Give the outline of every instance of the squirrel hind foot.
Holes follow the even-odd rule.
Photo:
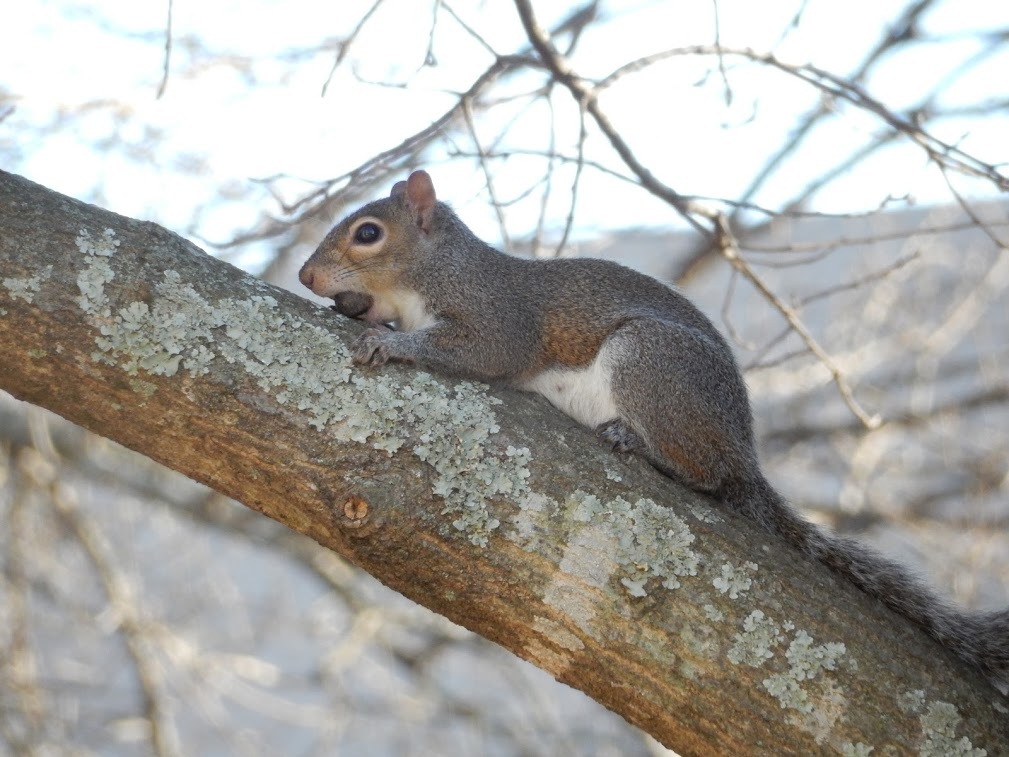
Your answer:
[[[619,417],[605,422],[596,427],[595,432],[612,447],[613,451],[625,453],[641,452],[645,446],[641,437],[634,431]]]

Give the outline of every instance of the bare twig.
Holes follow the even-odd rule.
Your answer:
[[[569,209],[561,238],[557,245],[557,254],[561,255],[567,244],[574,222],[578,198],[578,192],[584,166],[584,149],[587,133],[584,109],[579,112],[579,135],[577,147],[577,156],[575,164],[575,172],[571,188]]]
[[[801,308],[812,302],[832,296],[842,292],[854,290],[874,281],[879,281],[913,261],[919,259],[920,255],[917,251],[912,254],[903,257],[886,267],[849,281],[818,291],[799,300],[796,307]],[[772,361],[763,362],[763,358],[778,344],[784,340],[793,329],[789,325],[762,347],[761,351],[751,359],[746,366],[746,370],[755,369],[764,369],[781,364],[801,354],[805,354],[808,350],[789,354],[778,358]]]
[[[792,64],[784,62],[771,53],[762,53],[749,48],[730,48],[708,45],[696,45],[668,50],[638,59],[622,66],[601,81],[599,86],[610,86],[619,77],[641,69],[659,60],[676,56],[691,55],[734,55],[770,66],[807,83],[829,96],[850,102],[866,112],[874,114],[893,129],[917,143],[934,162],[969,175],[986,179],[1003,192],[1009,190],[1009,178],[994,165],[981,160],[950,144],[931,135],[915,122],[890,110],[852,81],[840,77],[811,64]],[[775,165],[772,160],[751,186],[758,186]],[[742,196],[745,201],[752,193],[752,188]],[[515,0],[524,4],[527,0]]]
[[[92,521],[78,506],[74,494],[53,475],[47,480],[38,482],[48,489],[50,502],[76,537],[100,579],[112,614],[117,620],[135,669],[143,696],[145,715],[150,727],[151,746],[158,757],[182,754],[163,687],[162,676],[155,661],[145,629],[145,624],[126,575],[115,562],[112,549],[107,544],[101,532]],[[44,417],[40,410],[33,413],[32,436],[39,454],[52,461],[54,471],[58,466],[58,453],[52,443]]]
[[[17,754],[30,755],[35,753],[34,746],[45,742],[44,727],[50,716],[50,706],[46,692],[38,678],[38,661],[31,642],[32,631],[30,615],[29,580],[26,567],[31,551],[28,541],[26,493],[19,488],[8,506],[4,567],[9,591],[4,592],[8,600],[4,613],[7,617],[10,637],[10,644],[0,657],[0,667],[16,701],[8,706],[0,707],[0,731],[4,740]]]
[[[438,21],[438,11],[441,6],[440,0],[434,0],[428,37],[428,42],[423,63],[420,68],[427,66],[437,66],[437,60],[434,51],[434,45],[435,33]]]
[[[532,236],[530,247],[532,256],[537,257],[542,254],[543,246],[543,241],[546,231],[549,204],[549,200],[553,192],[553,182],[557,161],[554,156],[557,152],[557,115],[553,98],[549,96],[553,89],[554,84],[551,80],[547,85],[543,99],[549,114],[549,140],[547,148],[544,154],[545,172],[541,181],[543,188],[535,230]]]
[[[904,9],[899,19],[889,25],[886,34],[847,78],[853,82],[859,82],[864,78],[875,63],[889,50],[913,37],[918,19],[935,0],[919,0],[908,8]],[[789,156],[796,151],[818,123],[832,112],[831,102],[821,101],[813,111],[808,114],[798,128],[791,132],[789,138],[779,151],[771,157],[741,196],[742,201],[752,199],[770,176],[774,174]],[[796,24],[800,17],[797,13]]]
[[[906,230],[901,229],[892,231],[880,231],[864,236],[838,236],[825,246],[823,242],[812,242],[808,243],[792,242],[782,245],[767,245],[747,243],[745,247],[747,252],[764,253],[799,253],[864,245],[882,241],[904,239],[910,236]],[[913,236],[939,235],[957,231],[976,228],[978,224],[974,221],[964,221],[924,226],[913,230]],[[1009,221],[986,222],[986,226],[1009,226]],[[786,217],[802,216],[793,212],[780,214]]]
[[[698,207],[671,187],[662,182],[639,160],[599,105],[595,90],[583,79],[575,74],[568,61],[556,49],[545,31],[536,19],[529,0],[514,0],[528,38],[544,64],[556,80],[565,86],[580,105],[591,115],[597,126],[623,161],[646,189],[675,208],[688,223],[705,236],[712,236],[713,230],[709,225],[701,222],[696,216],[706,217],[711,220],[711,213]]]
[[[724,100],[727,107],[731,106],[733,98],[732,90],[728,80],[724,57],[721,54],[717,55],[719,73],[722,80]],[[714,43],[716,48],[721,48],[721,42],[718,0],[712,0],[713,9],[714,34],[715,38]]]
[[[720,252],[733,267],[757,288],[765,298],[783,315],[790,326],[799,336],[810,350],[828,370],[845,403],[866,429],[877,429],[883,422],[879,415],[867,413],[855,399],[851,388],[839,367],[808,330],[795,311],[777,296],[740,256],[738,248],[729,230],[727,219],[723,216],[718,219],[718,240]]]
[[[156,95],[156,99],[160,99],[163,95],[166,89],[169,76],[172,45],[173,0],[168,0],[167,5],[167,16],[165,34],[165,47],[162,79],[158,88]]]
[[[974,227],[979,228],[989,237],[996,247],[1004,252],[1008,250],[1007,243],[995,234],[991,226],[995,225],[986,222],[979,217],[973,207],[962,195],[953,184],[949,176],[947,168],[939,163],[939,169],[944,180],[948,188],[958,204],[971,221]]]
[[[506,223],[503,206],[498,200],[491,171],[486,157],[486,153],[477,133],[472,111],[471,103],[467,100],[463,102],[462,113],[476,151],[478,162],[483,172],[491,204],[496,214],[503,244],[506,249],[511,249],[511,242]]]
[[[365,12],[347,38],[338,43],[338,52],[321,90],[321,97],[327,94],[328,88],[337,69],[349,53],[353,44],[368,21],[381,5],[384,0],[375,0],[369,10]]]
[[[455,120],[461,117],[466,103],[475,104],[485,89],[501,75],[528,65],[528,59],[505,56],[494,61],[441,117],[393,147],[370,157],[356,167],[336,177],[318,183],[317,187],[291,204],[282,204],[282,211],[291,217],[284,219],[270,219],[251,231],[236,236],[224,242],[201,240],[219,250],[224,250],[279,234],[299,225],[310,219],[325,215],[328,210],[348,199],[355,198],[360,191],[374,186],[377,182],[386,178],[444,133]]]
[[[495,58],[499,57],[498,53],[482,35],[481,35],[455,11],[449,3],[441,0],[441,5],[458,24],[479,44],[491,55]]]

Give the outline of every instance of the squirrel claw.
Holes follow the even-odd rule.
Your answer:
[[[384,337],[388,335],[390,331],[374,328],[368,328],[357,338],[352,347],[352,359],[355,364],[362,365],[382,366],[387,363],[390,357],[389,350]]]

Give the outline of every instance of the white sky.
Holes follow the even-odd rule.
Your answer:
[[[277,208],[264,191],[236,202],[213,202],[220,187],[243,189],[251,178],[285,174],[316,180],[335,176],[431,122],[453,102],[448,90],[466,89],[491,58],[442,10],[434,50],[438,66],[422,67],[432,4],[413,0],[387,0],[369,23],[350,56],[362,78],[410,83],[409,89],[372,86],[357,82],[348,66],[337,72],[325,98],[319,95],[333,59],[328,51],[296,63],[279,59],[285,51],[343,37],[372,2],[352,0],[175,0],[173,71],[164,98],[154,99],[162,73],[166,2],[38,0],[5,15],[0,28],[0,90],[16,96],[17,111],[0,125],[0,158],[12,152],[21,157],[8,167],[55,189],[87,199],[99,185],[98,203],[123,214],[155,220],[184,234],[203,204],[195,229],[206,238],[219,241]],[[732,197],[739,193],[800,114],[817,102],[817,93],[787,77],[749,66],[732,66],[728,73],[735,101],[727,108],[715,76],[699,87],[711,60],[681,59],[629,79],[602,102],[646,164],[681,193]],[[719,0],[722,45],[775,51],[781,59],[846,74],[906,4],[898,0],[809,0],[798,28],[785,35],[800,1]],[[583,74],[602,75],[636,55],[672,47],[714,42],[712,0],[612,3],[622,14],[584,40],[574,63]],[[874,207],[885,195],[912,192],[920,202],[949,202],[949,192],[915,147],[886,152],[818,198],[818,209],[848,211]],[[953,41],[883,64],[869,86],[872,94],[896,109],[914,102],[977,46],[971,41]],[[587,173],[578,216],[582,235],[603,228],[676,224],[671,210],[613,182]],[[849,116],[826,128],[758,199],[767,205],[783,199],[881,126],[873,117]],[[440,191],[484,237],[498,235],[481,188],[484,178],[468,161],[435,159],[431,169]],[[950,34],[961,30],[1009,28],[1009,2],[947,0],[926,17],[925,30]],[[517,50],[525,39],[511,3],[459,0],[451,5],[501,53]],[[1002,116],[945,124],[936,134],[992,162],[1009,161],[1009,121]],[[1009,52],[960,82],[959,97],[1009,96]],[[529,186],[531,163],[513,159],[496,167],[502,197],[517,197]],[[116,134],[141,150],[150,131],[165,136],[156,155],[135,161],[129,151],[95,148],[90,144]],[[509,143],[544,146],[545,122],[534,111],[509,129]],[[516,237],[529,230],[539,214],[537,196],[508,207],[509,226]],[[248,57],[257,77],[255,86],[234,68],[215,64],[213,55]],[[545,25],[560,17],[572,3],[541,0],[536,7]],[[490,137],[503,123],[504,112],[479,124],[481,134]],[[597,140],[589,145],[589,156],[612,161],[608,149]],[[560,225],[568,209],[558,200],[550,219]],[[195,51],[189,40],[200,39],[208,52]],[[292,199],[305,186],[297,182],[289,187]],[[56,124],[41,136],[32,127]],[[197,67],[197,76],[181,76],[183,69]],[[200,165],[194,176],[177,169]],[[519,92],[531,79],[508,85]],[[560,114],[574,106],[558,99]],[[73,115],[90,102],[88,116]]]

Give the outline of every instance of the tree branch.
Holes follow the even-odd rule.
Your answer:
[[[922,634],[819,566],[800,559],[783,544],[652,471],[641,460],[615,457],[586,432],[532,396],[431,377],[403,366],[367,372],[350,368],[346,343],[358,327],[296,296],[265,285],[153,224],[122,218],[0,171],[0,388],[148,455],[337,551],[393,588],[505,647],[593,697],[684,755],[737,753],[907,753],[927,744],[968,744],[995,754],[1009,750],[1009,723],[993,689]]]

